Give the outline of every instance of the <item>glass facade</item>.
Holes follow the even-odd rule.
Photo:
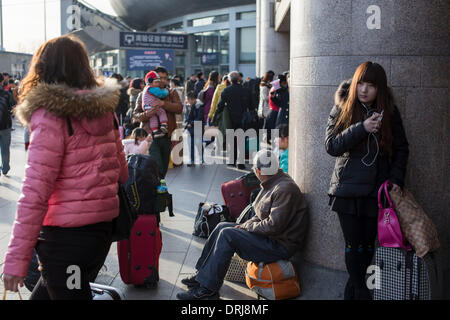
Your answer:
[[[160,29],[164,32],[174,31],[178,31],[183,29],[183,22],[179,22],[177,23],[171,24],[163,27]]]
[[[238,33],[239,37],[239,63],[256,63],[256,27],[247,27],[245,28],[240,28]]]
[[[195,27],[204,26],[217,23],[225,22],[229,21],[229,14],[223,14],[225,15],[220,15],[195,19],[189,20],[188,22],[188,26],[191,27]]]
[[[251,11],[247,12],[240,12],[236,14],[236,20],[256,20],[256,11]]]
[[[225,65],[229,64],[229,47],[230,49],[229,42],[229,30],[222,30],[218,33],[220,33],[220,60],[221,65]]]
[[[194,40],[193,42],[194,46],[192,53],[191,68],[194,72],[203,71],[206,76],[213,70],[229,70],[229,29],[225,30],[221,30],[198,33],[193,34]],[[209,64],[211,63],[206,64],[201,62],[202,55],[207,54],[213,54],[217,54],[217,59],[215,63]]]
[[[113,73],[119,73],[122,71],[120,67],[119,60],[119,50],[113,50],[111,51],[103,52],[95,54],[90,57],[90,65],[97,75],[102,75],[102,74],[107,76]]]
[[[177,75],[184,79],[193,73],[201,71],[207,76],[211,71],[216,70],[222,75],[234,69],[239,69],[246,75],[254,75],[256,55],[256,13],[254,4],[200,13],[196,13],[166,21],[162,21],[148,30],[149,32],[166,33],[177,33],[188,34],[188,50],[174,49],[174,70],[169,70],[170,76]],[[138,77],[144,77],[147,70],[127,70],[127,49],[120,49],[94,54],[91,58],[91,66],[99,74],[107,75],[113,72],[118,72],[125,76]],[[159,48],[147,48],[156,50]]]

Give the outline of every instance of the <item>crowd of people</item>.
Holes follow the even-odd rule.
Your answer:
[[[267,129],[266,143],[273,148],[260,150],[255,156],[252,169],[262,186],[254,200],[255,216],[243,224],[220,223],[210,236],[196,265],[197,274],[181,281],[191,289],[178,295],[178,299],[207,299],[217,296],[232,256],[236,252],[245,260],[263,262],[290,258],[304,243],[308,225],[307,204],[298,186],[288,173],[289,131],[289,71],[278,75],[269,70],[261,79],[247,79],[237,70],[224,75],[212,70],[205,81],[203,73],[192,74],[183,85],[179,77],[169,77],[168,71],[161,66],[149,71],[144,78],[129,79],[115,73],[110,79],[99,79],[94,76],[84,44],[74,36],[63,36],[45,42],[34,55],[27,76],[23,79],[17,92],[17,83],[6,75],[0,75],[0,141],[3,175],[9,172],[9,146],[11,138],[11,111],[18,101],[13,114],[33,133],[28,149],[27,165],[11,239],[5,259],[3,280],[7,290],[17,291],[27,273],[34,249],[40,258],[41,278],[32,294],[31,299],[92,299],[88,282],[93,282],[104,262],[111,243],[112,221],[118,214],[117,182],[125,183],[128,178],[126,155],[135,153],[148,154],[156,160],[163,179],[167,173],[172,147],[171,137],[179,121],[191,135],[191,162],[187,165],[194,166],[195,124],[218,126],[221,131],[228,129]],[[338,213],[345,240],[345,260],[350,277],[345,292],[345,299],[370,299],[364,280],[365,271],[373,256],[373,245],[376,237],[377,205],[375,192],[381,183],[389,178],[397,189],[403,188],[408,154],[408,145],[400,116],[383,68],[376,63],[366,62],[358,67],[352,79],[343,82],[336,92],[335,105],[330,114],[326,131],[326,151],[337,159],[329,190],[331,210]],[[81,267],[83,276],[80,290],[67,289],[67,262]],[[236,135],[233,166],[245,169],[245,163],[239,163]],[[276,153],[271,129],[280,129],[276,145],[281,153]],[[115,129],[115,119],[119,120],[124,132]],[[274,165],[280,169],[269,174],[265,170]],[[63,61],[80,61],[76,66]]]
[[[124,129],[125,137],[136,139],[132,131],[137,128],[143,128],[154,140],[150,148],[150,154],[156,156],[164,176],[169,162],[171,145],[170,141],[173,130],[181,125],[188,133],[190,160],[186,165],[192,167],[199,163],[195,161],[195,154],[199,155],[200,163],[203,163],[203,148],[213,141],[203,141],[203,134],[206,128],[212,126],[218,126],[225,138],[227,129],[253,129],[257,130],[266,129],[265,139],[268,144],[272,144],[271,133],[273,129],[278,129],[289,124],[289,72],[281,73],[276,80],[274,71],[269,71],[261,78],[243,80],[243,74],[236,71],[221,76],[217,71],[210,72],[206,81],[202,72],[193,74],[185,80],[184,87],[180,77],[176,76],[169,77],[168,71],[160,66],[154,70],[146,74],[145,78],[125,79],[119,74],[114,74],[110,77],[116,79],[121,85],[119,102],[116,113]],[[237,149],[239,142],[235,136],[233,155],[229,164],[245,170],[245,165],[239,156],[242,151]],[[201,136],[196,136],[193,131],[196,123],[201,127]],[[244,120],[243,113],[248,115]],[[258,150],[260,145],[258,134]]]

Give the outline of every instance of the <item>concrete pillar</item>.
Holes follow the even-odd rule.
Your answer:
[[[257,46],[256,69],[256,76],[263,76],[268,70],[272,70],[277,74],[289,70],[289,62],[290,44],[289,33],[276,32],[271,24],[271,15],[273,16],[273,12],[271,13],[272,4],[276,1],[268,0],[257,0]]]
[[[4,51],[3,31],[3,21],[2,4],[2,0],[0,0],[0,51]]]
[[[316,265],[337,270],[345,270],[344,259],[344,241],[336,214],[329,210],[327,193],[335,159],[327,154],[324,147],[324,137],[327,118],[333,104],[333,95],[340,81],[351,78],[358,64],[368,60],[380,63],[386,70],[389,84],[393,87],[396,100],[402,116],[410,148],[406,186],[413,194],[437,226],[441,243],[440,256],[443,260],[442,266],[450,272],[450,149],[448,141],[450,134],[450,19],[450,2],[445,0],[428,1],[424,0],[376,1],[377,8],[371,7],[374,1],[364,0],[291,0],[291,61],[290,172],[306,196],[309,203],[311,218],[310,231],[304,255],[306,260]],[[261,55],[265,58],[273,51],[268,50]],[[261,66],[266,67],[265,59],[261,59]],[[261,11],[267,17],[266,6]],[[268,19],[261,19],[265,24]],[[376,16],[379,8],[380,16]],[[262,43],[268,39],[263,37]]]

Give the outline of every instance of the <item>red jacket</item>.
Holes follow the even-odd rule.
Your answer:
[[[274,111],[279,112],[280,108],[280,107],[275,104],[272,98],[272,95],[274,95],[276,90],[272,87],[270,91],[269,92],[269,108]]]

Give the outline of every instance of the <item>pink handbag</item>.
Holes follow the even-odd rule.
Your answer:
[[[410,245],[402,233],[397,215],[395,211],[395,207],[389,195],[388,188],[391,184],[389,180],[388,180],[382,184],[378,192],[378,204],[379,208],[378,221],[378,237],[380,246],[384,247],[399,248],[406,250],[412,250]],[[381,197],[382,191],[389,203],[389,207],[385,208],[382,202]]]

